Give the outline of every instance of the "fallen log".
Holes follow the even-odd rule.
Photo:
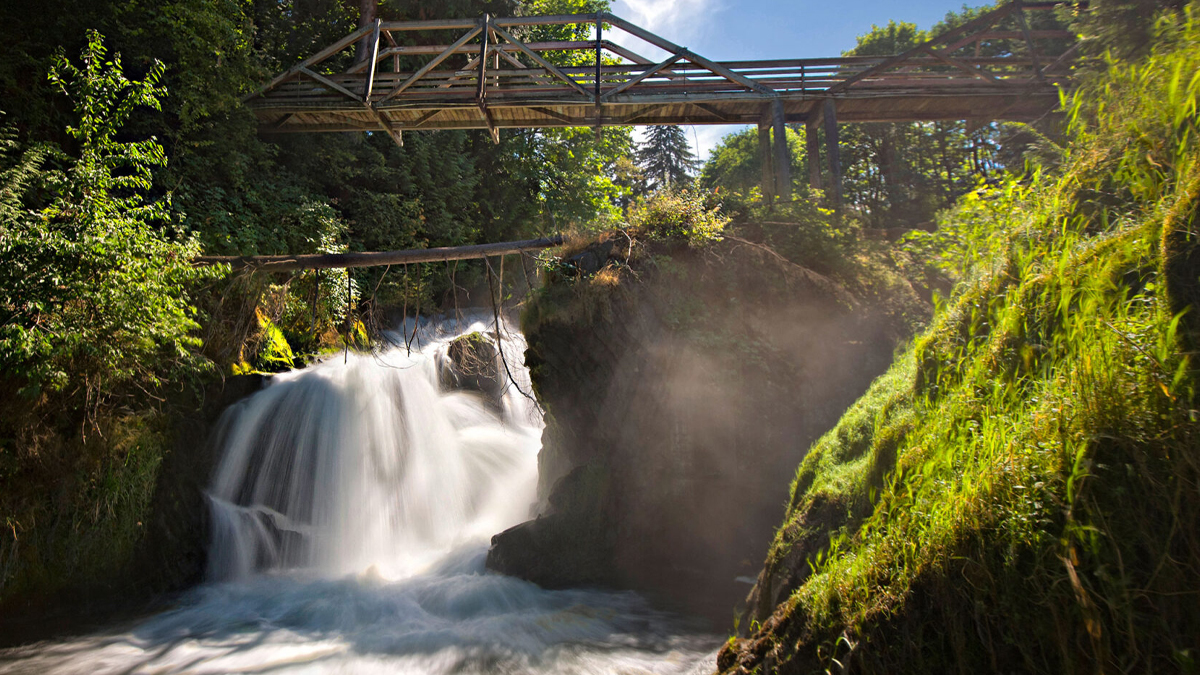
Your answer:
[[[256,271],[278,272],[311,269],[332,269],[449,261],[453,260],[476,259],[555,247],[563,244],[563,236],[557,235],[552,237],[528,240],[463,246],[376,252],[355,252],[351,253],[257,256],[203,256],[193,259],[194,266],[228,264],[235,270],[248,269]]]

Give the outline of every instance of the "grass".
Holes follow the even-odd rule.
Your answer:
[[[173,437],[160,414],[148,413],[100,418],[91,434],[68,439],[44,438],[43,443],[62,447],[44,447],[37,457],[26,459],[19,470],[10,465],[2,477],[6,489],[0,499],[5,531],[0,533],[0,602],[21,598],[46,598],[68,587],[106,587],[129,563],[148,523],[161,461]],[[43,474],[57,477],[49,482]]]
[[[1115,63],[1063,103],[1073,129],[1060,166],[976,195],[949,217],[951,231],[964,236],[940,260],[973,260],[967,283],[939,310],[931,326],[813,448],[797,472],[788,511],[767,558],[768,577],[793,573],[790,592],[756,636],[734,644],[720,660],[724,669],[748,672],[943,672],[1196,672],[1200,652],[1200,460],[1193,351],[1200,342],[1200,250],[1196,231],[1200,186],[1197,103],[1200,99],[1200,26],[1193,11],[1159,26],[1157,50],[1138,64]]]

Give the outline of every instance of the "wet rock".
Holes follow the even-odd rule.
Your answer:
[[[493,337],[477,331],[458,337],[449,344],[441,371],[441,383],[444,388],[450,390],[463,390],[479,392],[490,402],[498,406],[504,390],[504,375],[499,363],[499,356]]]
[[[614,530],[604,521],[608,513],[603,504],[609,497],[610,481],[607,473],[601,466],[579,466],[557,482],[551,502],[554,513],[515,526],[493,537],[486,564],[489,569],[528,580],[546,588],[560,588],[583,585],[610,585],[616,581],[611,560]]]

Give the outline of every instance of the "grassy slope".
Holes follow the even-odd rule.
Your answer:
[[[746,640],[733,640],[719,661],[723,670],[743,672],[837,672],[843,665],[856,672],[1195,672],[1200,657],[1200,425],[1196,405],[1197,373],[1188,357],[1200,342],[1200,250],[1196,233],[1200,186],[1200,126],[1200,26],[1193,17],[1163,28],[1158,51],[1141,64],[1115,66],[1067,103],[1075,134],[1059,171],[1020,185],[1014,183],[969,202],[953,217],[975,229],[1003,232],[972,252],[980,256],[974,279],[938,313],[929,329],[812,450],[797,472],[786,518],[769,553],[764,579],[781,576],[790,566],[796,588]]]

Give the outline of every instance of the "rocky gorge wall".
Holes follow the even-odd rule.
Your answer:
[[[187,389],[153,413],[133,413],[85,436],[47,436],[41,441],[69,458],[54,464],[49,457],[34,469],[0,476],[0,489],[8,491],[9,504],[21,505],[6,515],[23,526],[0,544],[0,569],[4,574],[0,595],[0,647],[107,624],[119,616],[146,613],[163,601],[162,594],[182,590],[203,580],[209,536],[208,510],[203,493],[219,455],[218,421],[223,411],[262,387],[264,376],[255,374],[223,378],[197,390]]]
[[[488,560],[490,568],[550,587],[601,585],[636,588],[678,608],[707,615],[717,627],[726,625],[751,586],[786,501],[793,471],[808,448],[890,363],[896,343],[906,335],[910,324],[894,307],[924,308],[910,286],[889,289],[890,310],[750,242],[726,240],[701,251],[678,245],[658,245],[627,259],[628,248],[602,240],[576,255],[578,274],[557,274],[525,309],[522,322],[533,383],[547,414],[541,454],[538,517],[494,537]]]

